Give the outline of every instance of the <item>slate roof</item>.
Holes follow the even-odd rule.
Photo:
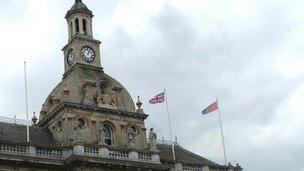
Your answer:
[[[86,5],[80,0],[76,0],[74,4],[71,8],[67,13],[65,17],[66,18],[68,18],[71,14],[79,12],[81,12],[91,15],[93,18],[93,14],[92,11],[88,9]]]
[[[9,143],[18,143],[25,144],[27,139],[26,134],[27,136],[26,130],[26,126],[24,125],[0,122],[0,142]],[[58,147],[59,143],[54,139],[52,134],[47,127],[43,127],[31,126],[29,130],[31,143],[35,146],[42,147]]]
[[[175,146],[174,149],[176,158],[176,162],[180,163],[198,165],[215,165],[220,166],[220,165],[208,159],[198,155],[179,146]],[[160,144],[159,143],[158,148],[160,151],[160,159],[162,163],[174,163],[172,155],[172,149],[171,145],[166,145]]]
[[[162,163],[167,164],[172,164],[177,162],[185,164],[202,165],[217,166],[221,166],[220,165],[208,159],[193,153],[179,146],[175,146],[176,161],[174,163],[172,156],[171,145],[158,144],[158,148],[160,151],[160,159]],[[0,122],[0,142],[12,144],[16,143],[20,144],[26,144],[26,126],[24,125],[14,124],[10,123]],[[41,147],[60,147],[60,144],[54,139],[52,134],[47,127],[31,126],[30,129],[30,138],[32,146]]]

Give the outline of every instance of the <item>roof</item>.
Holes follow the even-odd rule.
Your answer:
[[[171,145],[159,144],[158,146],[160,158],[161,163],[165,164],[169,164],[180,163],[190,165],[201,165],[201,166],[205,165],[217,167],[223,166],[208,159],[198,155],[179,146],[175,146],[176,161],[173,160],[172,156]],[[26,125],[22,125],[11,123],[0,122],[0,142],[10,144],[26,144]],[[56,141],[53,137],[52,133],[50,131],[47,127],[30,126],[30,140],[31,140],[30,144],[37,147],[47,147],[58,148],[60,147],[60,143]]]
[[[46,112],[46,115],[40,115],[39,122],[43,120],[46,117],[52,112],[54,108],[50,106],[52,100],[56,98],[60,99],[60,102],[66,101],[70,102],[79,103],[83,104],[84,86],[88,84],[92,84],[92,91],[97,90],[97,83],[101,80],[106,81],[109,85],[109,90],[114,91],[114,89],[119,89],[116,99],[117,105],[116,103],[117,110],[132,112],[136,112],[134,102],[131,96],[125,87],[115,79],[108,75],[104,73],[102,69],[97,67],[94,67],[82,64],[75,64],[64,76],[62,81],[54,88],[46,99],[43,105],[44,106],[42,110]],[[68,99],[65,99],[64,90],[68,90],[70,91]],[[88,98],[92,101],[94,101],[95,95],[94,91]],[[95,102],[91,105],[99,106]]]
[[[220,165],[208,159],[198,155],[179,146],[175,146],[174,148],[176,159],[176,161],[175,162],[187,164],[204,165]],[[174,163],[172,156],[172,149],[171,145],[158,144],[158,148],[160,151],[160,159],[162,163]]]
[[[26,135],[27,135],[26,125],[22,125],[9,123],[0,122],[0,141],[6,143],[19,143],[23,144],[27,143],[27,139]],[[52,134],[47,127],[30,126],[29,133],[30,131],[30,138],[31,142],[30,143],[36,146],[45,147],[55,147],[59,146],[59,143],[54,139]]]
[[[93,16],[93,15],[92,11],[88,9],[86,5],[81,1],[83,0],[75,0],[75,2],[74,4],[71,8],[67,13],[65,17],[66,18],[67,18],[74,13],[80,12],[85,13],[91,15],[92,18]]]

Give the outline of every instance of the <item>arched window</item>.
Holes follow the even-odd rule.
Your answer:
[[[79,19],[77,17],[75,20],[76,30],[76,34],[79,34]]]
[[[83,34],[86,35],[87,35],[87,24],[86,19],[84,19],[82,20],[83,30]]]
[[[112,145],[112,134],[111,130],[108,126],[104,126],[103,130],[101,131],[104,131],[104,135],[103,133],[104,137],[104,142],[108,145]]]

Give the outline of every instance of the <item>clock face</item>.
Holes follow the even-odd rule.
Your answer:
[[[86,62],[92,62],[95,58],[95,53],[93,49],[87,46],[86,46],[81,49],[81,53],[83,58]]]
[[[72,65],[74,62],[75,57],[73,49],[72,49],[68,52],[67,59],[67,63],[70,65]]]

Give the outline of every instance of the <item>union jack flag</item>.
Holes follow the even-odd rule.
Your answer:
[[[165,93],[163,92],[159,94],[154,97],[148,101],[150,102],[148,103],[152,104],[163,103],[165,100]]]
[[[206,108],[202,111],[202,114],[205,115],[212,112],[216,110],[218,110],[218,106],[217,101],[211,104]]]

